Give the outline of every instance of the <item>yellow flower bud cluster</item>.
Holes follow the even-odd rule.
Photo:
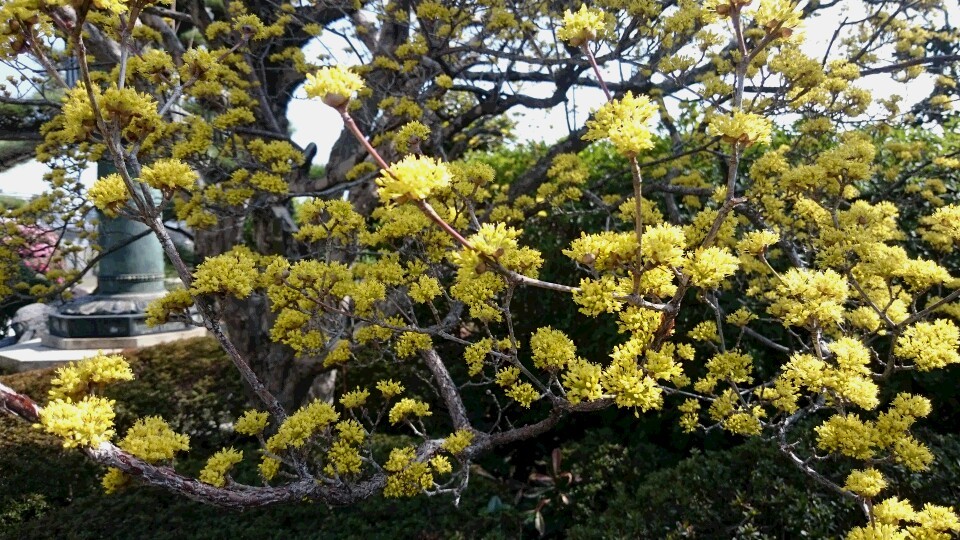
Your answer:
[[[734,145],[747,146],[757,143],[769,143],[772,129],[772,123],[762,116],[752,113],[737,110],[731,115],[715,115],[708,124],[708,133],[713,136],[719,136],[726,142]]]
[[[144,166],[141,171],[140,180],[150,186],[166,193],[171,193],[177,190],[192,190],[197,186],[198,174],[189,166],[178,159],[161,159],[148,166]]]
[[[888,410],[880,413],[875,421],[863,420],[856,414],[835,415],[815,428],[818,447],[824,450],[860,460],[869,460],[887,454],[895,461],[914,471],[927,470],[934,457],[928,448],[909,433],[909,429],[917,419],[928,415],[931,409],[930,402],[925,398],[901,393],[892,401]]]
[[[298,209],[298,218],[301,223],[299,231],[295,234],[296,238],[303,241],[314,242],[329,239],[338,240],[341,244],[349,245],[365,227],[365,219],[356,212],[348,201],[311,198],[304,202]]]
[[[322,430],[339,419],[339,415],[332,406],[319,400],[315,400],[300,409],[286,419],[279,427],[276,433],[267,440],[266,445],[268,450],[274,453],[278,453],[291,447],[300,448],[309,440]]]
[[[359,447],[365,440],[367,435],[366,431],[358,421],[352,419],[339,422],[335,427],[339,437],[332,445],[327,454],[327,464],[324,469],[327,474],[331,475],[360,474],[362,466],[362,459],[359,452]]]
[[[234,430],[238,433],[254,436],[262,433],[267,425],[269,417],[268,413],[264,411],[248,410],[235,422]]]
[[[227,253],[207,258],[198,266],[194,273],[194,278],[190,291],[194,294],[229,294],[238,298],[244,298],[250,295],[257,283],[259,275],[256,256],[247,247],[237,246]]]
[[[429,404],[421,401],[408,398],[403,398],[396,403],[391,409],[389,413],[388,418],[391,424],[396,424],[412,417],[416,417],[420,418],[433,415],[431,410],[430,412]]]
[[[201,471],[199,477],[200,481],[217,487],[222,487],[226,484],[229,472],[232,467],[243,460],[243,452],[232,448],[220,450],[211,457]]]
[[[86,396],[77,402],[70,399],[53,401],[40,411],[40,424],[46,432],[62,438],[64,448],[85,447],[96,447],[112,438],[115,433],[114,424],[114,401],[96,396]]]
[[[57,368],[55,376],[51,381],[51,388],[48,393],[51,400],[77,399],[88,393],[92,388],[115,382],[132,380],[134,376],[127,361],[123,356],[99,354],[75,363]]]
[[[148,306],[146,312],[147,317],[146,322],[149,326],[157,326],[167,323],[174,315],[186,315],[187,311],[194,305],[194,299],[190,292],[184,289],[179,289],[170,291],[163,296],[151,302]]]
[[[363,80],[356,74],[339,66],[321,68],[314,74],[306,74],[307,81],[304,86],[307,96],[311,98],[318,98],[330,107],[339,108],[345,106],[355,93],[363,89],[364,85]]]
[[[899,357],[913,361],[918,370],[925,371],[942,368],[952,364],[960,363],[960,355],[957,350],[960,345],[960,331],[952,320],[945,319],[938,319],[932,322],[919,322],[907,328],[897,339],[893,352]]]
[[[768,309],[770,314],[781,319],[785,326],[797,326],[808,327],[812,325],[819,325],[823,327],[831,327],[843,321],[844,306],[849,294],[849,287],[845,279],[839,274],[830,269],[822,272],[806,269],[792,268],[782,275],[782,280],[777,286],[775,292],[768,295],[772,302]]]
[[[556,33],[558,39],[568,42],[571,46],[578,47],[592,41],[609,37],[612,33],[612,26],[605,13],[601,9],[589,8],[583,3],[577,12],[565,11],[562,24]]]
[[[920,511],[914,510],[910,502],[893,496],[874,505],[872,509],[874,520],[870,525],[855,528],[848,533],[846,540],[889,540],[928,539],[947,540],[960,531],[960,520],[953,508],[926,503]]]
[[[382,175],[377,181],[380,199],[383,203],[394,202],[400,203],[412,200],[417,201],[425,199],[433,193],[449,187],[452,176],[446,165],[438,160],[424,156],[408,155],[400,161],[391,165],[389,171],[382,171]]]
[[[115,217],[119,212],[127,203],[129,199],[129,193],[122,177],[118,174],[111,174],[104,177],[98,178],[90,188],[87,193],[89,198],[98,209],[109,217]]]
[[[658,109],[645,95],[634,96],[629,90],[621,99],[609,101],[603,105],[594,114],[593,118],[586,123],[588,130],[583,139],[592,140],[608,139],[625,156],[632,157],[654,146],[652,134],[648,125]]]
[[[389,498],[410,497],[414,496],[434,486],[434,481],[430,466],[425,463],[416,460],[416,449],[412,447],[396,448],[392,450],[384,469],[389,473],[384,491],[384,496]]]
[[[176,452],[189,450],[189,436],[174,432],[164,420],[157,416],[150,416],[145,418],[138,419],[118,444],[120,448],[141,459],[150,463],[172,460]]]

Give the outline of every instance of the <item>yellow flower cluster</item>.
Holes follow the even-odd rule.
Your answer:
[[[182,289],[177,289],[166,293],[165,295],[151,302],[146,309],[146,313],[147,317],[146,322],[149,326],[158,326],[167,323],[173,316],[186,314],[189,309],[193,306],[194,302],[193,297],[188,290]]]
[[[318,432],[339,419],[339,415],[332,406],[319,400],[315,400],[288,417],[279,427],[276,433],[267,440],[266,446],[269,451],[277,453],[290,447],[300,448]]]
[[[923,226],[921,230],[921,237],[934,248],[945,253],[950,252],[960,241],[960,205],[948,205],[936,209],[932,215],[921,217],[920,222]]]
[[[120,355],[106,355],[101,352],[94,356],[75,363],[57,368],[55,376],[51,381],[51,388],[48,393],[50,400],[79,399],[94,387],[115,382],[132,380],[134,376],[126,359]]]
[[[303,85],[308,97],[321,99],[326,104],[335,108],[343,107],[353,96],[357,92],[363,89],[364,85],[363,80],[356,74],[339,66],[333,67],[323,67],[314,74],[306,74],[307,82]]]
[[[738,110],[731,115],[715,115],[708,124],[708,133],[713,136],[719,136],[726,142],[732,144],[746,146],[757,143],[769,143],[772,129],[772,123],[762,116]]]
[[[770,314],[781,319],[785,326],[800,326],[805,327],[818,324],[825,328],[843,322],[844,306],[849,294],[849,287],[845,279],[834,270],[818,271],[806,269],[792,268],[782,275],[782,281],[778,283],[774,292],[767,296],[773,301],[767,310]]]
[[[648,229],[644,232],[641,253],[645,261],[649,261],[655,264],[676,267],[682,267],[684,260],[684,248],[686,244],[686,237],[683,229],[672,224],[662,223]]]
[[[609,101],[603,105],[586,124],[588,129],[583,139],[592,140],[609,139],[624,156],[632,157],[653,147],[652,134],[648,125],[658,109],[646,96],[641,95],[634,97],[631,92],[627,92],[622,99]]]
[[[120,448],[141,459],[150,463],[155,463],[172,459],[177,451],[189,451],[189,436],[174,432],[164,420],[157,416],[150,416],[145,418],[138,419],[118,444]]]
[[[114,494],[128,485],[131,481],[131,477],[123,472],[119,469],[112,467],[110,467],[101,480],[101,484],[106,494]]]
[[[263,432],[267,425],[269,417],[268,413],[264,411],[248,410],[235,422],[234,430],[238,433],[253,436],[258,435]]]
[[[718,382],[741,383],[752,382],[753,359],[751,355],[737,350],[731,350],[714,355],[707,363],[707,374],[695,384],[694,388],[699,392],[708,393],[713,392]]]
[[[333,443],[327,454],[327,464],[324,469],[327,474],[332,475],[357,474],[361,472],[362,460],[357,447],[362,444],[366,438],[366,432],[363,427],[358,421],[351,419],[339,422],[335,427],[338,434],[338,440]]]
[[[224,254],[206,258],[197,268],[194,273],[194,278],[190,291],[194,294],[201,294],[205,293],[216,294],[222,293],[229,294],[238,298],[244,298],[250,295],[259,278],[256,256],[249,249],[239,246]]]
[[[540,369],[555,371],[561,369],[576,358],[576,347],[572,340],[561,331],[546,327],[537,329],[531,336],[530,343],[534,365]]]
[[[419,417],[431,416],[432,412],[427,403],[409,398],[403,398],[396,403],[391,409],[389,413],[388,418],[391,424],[396,424],[407,419],[412,416]]]
[[[161,159],[148,166],[144,166],[141,171],[140,180],[153,188],[159,189],[167,193],[171,193],[179,189],[190,190],[196,187],[198,175],[190,166],[177,159]]]
[[[414,121],[404,124],[394,135],[394,145],[401,154],[409,153],[411,144],[416,147],[422,142],[429,138],[431,131],[427,126],[418,121]]]
[[[854,528],[847,536],[847,540],[893,540],[926,539],[947,540],[960,531],[960,520],[953,508],[930,504],[926,504],[917,512],[908,501],[893,497],[873,505],[873,513],[874,521],[867,526]]]
[[[70,399],[53,401],[40,411],[40,423],[45,431],[63,439],[64,448],[85,447],[96,447],[112,438],[115,433],[113,420],[115,416],[114,407],[115,401],[96,396],[87,396],[76,402]]]
[[[899,357],[913,360],[918,370],[923,371],[941,368],[951,364],[960,363],[960,355],[957,350],[960,345],[960,329],[949,319],[938,319],[932,322],[919,322],[908,328],[899,336],[895,344],[894,353]]]
[[[517,382],[512,385],[505,391],[505,395],[516,401],[520,405],[525,408],[529,408],[532,403],[541,397],[539,392],[529,382]]]
[[[123,209],[129,199],[129,194],[122,178],[117,174],[111,174],[104,177],[98,178],[90,188],[87,193],[89,198],[97,208],[109,217],[115,217],[121,209]]]
[[[350,409],[364,406],[369,396],[369,391],[366,389],[360,389],[359,386],[356,390],[344,393],[341,397],[340,402],[345,408]]]
[[[416,461],[416,452],[413,447],[393,448],[384,469],[389,473],[384,491],[384,496],[394,498],[414,496],[425,490],[433,487],[434,482],[430,467],[425,463]]]
[[[863,497],[871,498],[876,496],[881,491],[887,487],[887,483],[882,474],[874,468],[870,468],[863,470],[854,470],[848,476],[845,483],[844,488],[857,494]]]
[[[736,272],[739,266],[739,260],[726,247],[715,247],[699,248],[687,256],[687,260],[684,264],[683,273],[689,277],[693,285],[706,289],[712,289],[717,287],[728,277]]]
[[[391,165],[389,171],[382,171],[382,176],[377,179],[380,200],[385,203],[392,202],[403,202],[411,200],[424,200],[433,193],[448,187],[452,179],[452,175],[446,165],[438,160],[424,156],[408,155],[400,161]]]
[[[835,415],[815,428],[818,448],[857,459],[864,460],[873,459],[882,451],[888,452],[895,462],[899,463],[913,471],[926,470],[933,460],[933,455],[925,445],[909,434],[908,430],[918,418],[927,416],[931,409],[930,402],[926,398],[900,393],[891,403],[889,409],[878,416],[876,421],[862,420],[855,414]]]
[[[243,455],[242,451],[231,448],[218,451],[207,462],[204,468],[200,473],[199,478],[200,481],[217,487],[223,487],[226,483],[228,474],[231,468],[236,464],[242,461]]]
[[[562,378],[564,387],[567,391],[567,399],[574,404],[584,401],[592,401],[603,397],[603,390],[601,383],[602,367],[581,359],[577,359],[570,363]]]
[[[460,454],[463,451],[472,443],[474,436],[472,432],[464,428],[453,433],[446,438],[441,445],[442,449],[454,455]]]
[[[398,395],[404,391],[404,387],[398,382],[391,380],[382,380],[377,382],[376,387],[381,393],[385,399],[389,399]]]
[[[581,237],[572,241],[570,248],[562,251],[566,256],[580,263],[601,271],[614,269],[625,262],[633,260],[637,249],[636,233],[632,232],[619,233],[610,231],[606,231],[596,234],[581,233]],[[644,245],[648,240],[648,233],[644,234]]]
[[[356,212],[348,201],[311,198],[304,202],[298,209],[298,218],[301,223],[300,230],[294,235],[300,240],[312,242],[329,239],[334,239],[344,244],[349,244],[365,226],[365,219]]]
[[[491,352],[493,343],[491,338],[485,338],[469,346],[465,349],[464,356],[468,369],[469,376],[474,376],[479,375],[482,371],[484,362],[487,355]]]
[[[583,3],[577,12],[565,11],[562,26],[556,30],[557,37],[575,47],[579,47],[587,42],[605,38],[612,34],[612,29],[603,11],[598,9],[589,8]]]

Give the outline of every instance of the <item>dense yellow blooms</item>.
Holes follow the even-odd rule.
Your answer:
[[[144,166],[141,171],[140,180],[150,186],[165,192],[171,192],[178,189],[191,190],[196,186],[198,175],[194,170],[182,161],[174,159],[161,159],[148,166]]]
[[[53,401],[40,411],[40,423],[45,431],[63,439],[64,448],[85,447],[96,447],[112,438],[115,433],[114,424],[114,401],[96,396],[87,396],[76,402],[70,399]]]
[[[123,180],[118,174],[111,174],[97,179],[88,191],[88,196],[96,207],[105,214],[111,217],[115,217],[121,209],[123,209],[129,199],[129,193]]]
[[[707,248],[700,248],[689,254],[683,271],[690,279],[693,285],[706,289],[716,288],[728,277],[734,274],[739,266],[739,259],[724,247],[709,247]]]
[[[51,382],[51,388],[48,393],[50,400],[79,399],[93,389],[109,383],[132,380],[134,376],[126,359],[120,355],[106,355],[101,352],[94,356],[68,365],[57,368],[55,375]]]
[[[356,93],[364,88],[363,80],[356,74],[339,66],[321,68],[315,73],[306,74],[307,82],[303,85],[308,97],[321,99],[326,104],[335,108],[344,106]]]
[[[657,112],[657,106],[651,102],[646,96],[641,95],[634,97],[632,93],[628,91],[622,99],[606,102],[586,124],[588,129],[583,139],[592,140],[609,139],[620,152],[627,156],[635,156],[639,153],[653,147],[652,134],[648,125],[650,121]]]
[[[269,417],[268,413],[264,411],[248,410],[237,420],[234,429],[238,433],[254,436],[262,433],[267,425]]]
[[[718,136],[728,143],[746,146],[757,143],[769,143],[772,127],[771,122],[762,116],[738,110],[731,115],[715,115],[708,124],[708,133],[714,136]]]
[[[403,202],[409,200],[424,200],[434,192],[448,187],[452,180],[452,176],[446,165],[438,160],[423,156],[409,155],[400,161],[391,165],[389,171],[382,171],[382,176],[377,179],[380,200],[385,203],[390,202]]]
[[[603,11],[593,8],[589,8],[583,3],[577,12],[565,11],[562,25],[556,32],[558,38],[567,42],[573,46],[578,47],[590,41],[606,38],[612,32]]]
[[[404,391],[404,387],[398,382],[391,380],[381,380],[376,385],[376,387],[381,393],[385,399],[389,399],[398,395]]]
[[[782,275],[774,293],[767,295],[773,300],[768,309],[770,314],[781,319],[785,326],[801,326],[820,325],[824,327],[838,324],[843,320],[844,306],[849,294],[849,286],[844,278],[832,270],[827,270],[822,272],[805,269],[792,268]]]
[[[393,448],[384,469],[389,473],[384,491],[384,497],[413,497],[426,489],[433,487],[434,481],[429,465],[416,460],[416,453],[414,447]]]
[[[320,431],[339,419],[339,415],[332,406],[319,400],[315,400],[300,409],[286,419],[279,427],[276,434],[270,437],[266,442],[267,449],[272,452],[277,453],[290,447],[299,448]]]
[[[164,420],[157,416],[151,416],[144,418],[138,419],[118,444],[120,448],[141,459],[150,463],[171,460],[177,451],[189,451],[189,436],[174,432]]]
[[[222,487],[226,484],[228,475],[231,468],[243,460],[243,452],[232,448],[220,450],[211,457],[201,471],[199,476],[199,480],[205,483],[218,487]]]
[[[131,478],[130,476],[124,473],[119,469],[112,467],[110,467],[101,480],[101,484],[106,494],[113,494],[130,484]]]
[[[949,319],[938,319],[932,322],[919,322],[906,329],[898,338],[893,352],[899,357],[913,361],[919,371],[927,371],[944,367],[951,364],[960,363],[960,355],[957,350],[960,345],[960,329]]]
[[[564,387],[567,391],[567,399],[574,404],[584,401],[592,401],[603,397],[603,388],[601,384],[602,366],[578,359],[569,364],[562,377]]]
[[[530,343],[534,365],[540,369],[551,370],[559,370],[574,360],[576,356],[576,347],[571,339],[562,332],[548,327],[537,329],[530,337]]]
[[[460,454],[464,450],[472,443],[474,436],[469,430],[461,429],[448,436],[442,443],[441,448],[454,455]]]
[[[244,298],[250,295],[257,282],[259,275],[256,267],[257,263],[255,256],[249,249],[241,246],[221,255],[206,258],[196,269],[191,288],[192,294],[201,294],[205,293],[216,294],[220,293],[229,294],[238,298]]]
[[[432,415],[428,404],[424,402],[408,398],[403,398],[398,401],[391,409],[389,413],[388,418],[391,424],[396,424],[411,417],[417,417],[419,418]]]
[[[363,407],[366,403],[366,401],[369,396],[369,390],[357,388],[356,390],[344,393],[341,397],[340,402],[345,408],[349,409]]]
[[[882,474],[875,469],[870,468],[865,470],[854,470],[848,476],[845,483],[844,488],[861,496],[871,498],[876,496],[881,491],[887,487],[887,483]]]

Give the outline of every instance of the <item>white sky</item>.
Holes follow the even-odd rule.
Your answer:
[[[302,90],[298,90],[297,97],[289,106],[288,116],[294,129],[293,140],[302,147],[311,142],[318,145],[318,154],[314,161],[315,165],[325,163],[333,144],[339,136],[343,126],[338,114],[333,110],[319,102],[305,99]],[[553,142],[569,132],[565,109],[562,105],[548,111],[518,109],[514,116],[517,121],[516,132],[519,142],[531,140]],[[0,174],[0,193],[22,195],[38,194],[46,187],[41,177],[49,169],[35,160],[20,165]],[[930,93],[933,78],[927,75],[907,85],[895,82],[885,75],[863,78],[858,84],[873,92],[875,98],[898,94],[904,97],[904,108]],[[806,21],[805,30],[807,35],[805,49],[807,53],[817,57],[821,57],[837,20],[841,15],[832,9],[830,14]],[[569,107],[572,111],[571,121],[574,129],[584,121],[588,112],[600,105],[602,96],[598,89],[576,89],[569,94]],[[531,94],[549,94],[550,88],[529,86],[526,91]],[[80,177],[88,186],[95,178],[95,170],[90,169]],[[0,78],[4,78],[12,72],[6,66],[0,65]],[[950,14],[956,19],[959,10],[955,5]]]

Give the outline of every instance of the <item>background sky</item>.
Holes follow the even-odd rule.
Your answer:
[[[602,95],[598,89],[575,89],[568,94],[568,107],[559,106],[547,111],[517,109],[513,116],[517,123],[515,132],[519,142],[532,141],[554,142],[568,134],[568,122],[575,128],[585,120],[589,112],[601,105]],[[318,101],[308,101],[300,88],[289,106],[288,116],[294,129],[293,140],[302,147],[313,141],[319,148],[314,164],[324,164],[334,143],[344,127],[338,113]],[[858,85],[871,91],[875,99],[895,94],[904,96],[904,109],[930,93],[933,77],[924,76],[908,85],[895,82],[885,75],[877,75],[860,80]],[[49,169],[35,161],[29,161],[0,174],[0,193],[27,196],[39,193],[46,187],[41,177]],[[852,13],[844,13],[844,8],[840,7],[816,18],[805,21],[804,30],[806,34],[805,52],[816,57],[822,57],[835,22]],[[321,51],[337,56],[335,46],[317,44],[306,49],[308,57]],[[526,87],[527,93],[548,95],[552,90],[545,85]],[[96,177],[92,169],[85,172],[80,179],[89,186]],[[14,72],[8,67],[0,63],[0,78],[5,78]],[[960,8],[954,5],[951,16],[955,18],[960,14]],[[612,72],[604,75],[615,81],[617,76]]]

